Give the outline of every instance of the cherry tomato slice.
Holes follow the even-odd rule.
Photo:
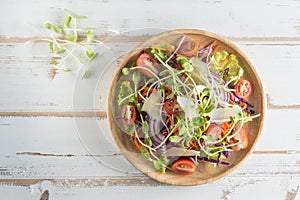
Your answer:
[[[180,159],[176,161],[172,164],[172,171],[180,175],[189,175],[194,173],[196,169],[196,165],[190,160],[188,159]]]
[[[185,56],[191,56],[196,55],[199,49],[200,45],[199,41],[195,40],[191,40],[191,41],[184,42],[179,50],[179,53]]]
[[[124,105],[123,107],[122,105],[121,112],[121,119],[123,124],[127,125],[131,125],[135,123],[137,116],[137,112],[135,106],[131,105]]]
[[[221,137],[222,131],[222,127],[219,125],[215,124],[211,124],[208,129],[206,133],[207,136],[211,136],[216,140],[217,140]]]
[[[234,150],[237,151],[238,151],[242,149],[244,149],[248,147],[248,135],[246,129],[243,127],[242,127],[238,134],[233,138],[239,142],[239,144],[235,146],[230,147]],[[240,127],[236,127],[235,130],[238,130],[239,128]]]
[[[169,114],[179,114],[183,111],[182,110],[180,106],[177,102],[176,99],[172,98],[173,99],[170,99],[165,102],[163,107],[166,113],[167,112]]]
[[[155,74],[157,74],[159,73],[158,66],[157,62],[148,54],[146,53],[142,53],[136,61],[136,65],[145,67],[150,70]],[[152,73],[145,69],[138,69],[139,71],[145,75],[150,78],[154,78],[154,75]]]
[[[249,81],[244,79],[240,79],[234,87],[234,88],[236,91],[234,92],[237,97],[242,98],[246,98],[251,94],[252,90],[252,85]]]

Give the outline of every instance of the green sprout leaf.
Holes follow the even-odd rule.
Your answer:
[[[160,160],[154,160],[153,162],[155,169],[162,172],[163,173],[165,173],[166,169],[166,168]]]
[[[63,72],[72,72],[72,70],[70,69],[62,69]]]
[[[72,16],[70,15],[65,19],[64,23],[64,27],[67,27],[65,28],[69,27],[72,20]]]
[[[51,64],[56,66],[58,64],[56,60],[52,57],[50,60],[50,62]]]
[[[66,34],[65,36],[67,40],[71,41],[72,42],[76,42],[77,41],[77,37],[74,35],[70,34]]]
[[[59,34],[62,34],[63,32],[62,28],[57,26],[55,27],[54,27],[53,31]]]
[[[151,148],[152,144],[152,141],[150,137],[148,135],[146,138],[145,136],[145,141],[146,145],[150,146]]]
[[[142,124],[142,132],[147,135],[148,133],[149,126],[148,128],[148,122],[146,121],[145,120]]]
[[[140,149],[140,151],[142,155],[144,158],[144,159],[149,160],[150,160],[150,155],[147,149],[145,148],[147,147],[141,146]]]
[[[192,118],[192,122],[194,126],[201,126],[206,123],[206,118],[201,116],[196,117]]]
[[[86,68],[82,76],[81,80],[82,80],[87,76],[88,72],[88,70]]]
[[[87,41],[90,42],[94,39],[93,38],[92,30],[89,29],[87,32]]]
[[[50,30],[53,30],[54,28],[54,27],[51,23],[47,23],[43,26],[46,28]]]
[[[49,48],[51,52],[54,52],[54,44],[51,40],[51,42],[49,42]]]
[[[130,72],[130,68],[126,67],[123,67],[122,70],[123,75],[128,75]]]
[[[56,49],[54,52],[54,53],[59,54],[61,54],[65,52],[65,49]]]
[[[177,143],[179,143],[182,139],[182,137],[178,136],[170,136],[169,138],[170,142]]]

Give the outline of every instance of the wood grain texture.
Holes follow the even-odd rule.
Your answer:
[[[0,119],[0,130],[1,138],[5,138],[0,141],[1,150],[0,157],[1,178],[19,178],[23,177],[34,178],[42,177],[46,178],[61,177],[68,177],[73,178],[78,177],[121,176],[128,175],[123,172],[130,172],[130,176],[135,175],[144,176],[133,168],[120,153],[110,138],[106,135],[102,137],[95,135],[90,139],[95,143],[88,143],[91,141],[84,137],[85,132],[78,133],[78,125],[83,126],[86,131],[101,133],[97,126],[94,128],[94,124],[101,125],[105,125],[108,121],[102,120],[98,124],[96,119],[86,118],[46,117],[30,118],[14,117],[5,117]],[[300,137],[296,134],[300,128],[297,122],[299,114],[299,110],[268,110],[266,123],[260,139],[255,147],[254,152],[244,164],[231,174],[234,176],[241,176],[246,177],[250,175],[259,176],[293,175],[298,176],[300,172]],[[290,124],[296,124],[298,125],[286,127],[282,126],[276,127],[272,124],[280,124],[283,114],[291,116]],[[88,147],[89,153],[82,144],[92,144]],[[92,145],[101,143],[97,149]]]
[[[6,44],[0,43],[0,84],[5,86],[0,94],[0,111],[7,112],[11,111],[28,112],[73,112],[72,98],[73,99],[74,82],[76,79],[76,73],[59,73],[53,81],[48,78],[48,71],[50,67],[49,61],[50,57],[46,43],[39,43],[29,46],[24,47],[23,43],[12,43]],[[298,76],[297,69],[299,61],[300,45],[289,45],[293,42],[283,41],[286,45],[280,44],[276,41],[269,41],[262,45],[260,41],[236,41],[236,44],[243,50],[253,63],[261,78],[268,96],[268,107],[272,109],[292,108],[298,109],[300,105],[300,94],[294,91],[290,84],[291,80],[297,80]],[[112,49],[118,55],[123,51],[140,43],[139,42],[121,42],[111,43]],[[95,108],[82,105],[82,107],[77,109],[83,111],[93,111]],[[106,111],[105,105],[97,104],[96,111]],[[286,91],[288,95],[282,95],[282,91]]]
[[[110,1],[80,0],[75,2],[71,1],[63,1],[56,0],[49,2],[42,2],[31,0],[22,1],[22,3],[16,0],[11,1],[1,1],[1,7],[6,9],[3,9],[0,15],[1,33],[4,37],[30,37],[39,35],[28,28],[28,24],[32,24],[39,27],[43,26],[45,22],[50,21],[58,25],[66,16],[60,9],[67,8],[81,15],[88,15],[90,20],[85,20],[84,25],[88,27],[110,28],[119,31],[147,27],[155,27],[168,29],[181,28],[196,28],[218,33],[224,36],[247,37],[299,37],[299,20],[300,16],[299,9],[300,5],[299,1],[289,0],[268,0],[260,1],[258,0],[245,2],[235,1],[214,1],[198,0],[187,3],[180,1],[176,2],[176,6],[169,2],[156,0],[144,1],[134,0],[129,3],[120,0]],[[123,8],[129,5],[133,5],[125,14]],[[178,17],[177,13],[183,13],[185,17]],[[192,9],[199,12],[184,12]],[[17,15],[11,15],[11,12],[17,13]]]
[[[228,177],[210,184],[191,187],[178,187],[162,185],[157,183],[152,180],[146,180],[138,178],[113,179],[109,178],[77,179],[76,180],[70,179],[38,180],[24,180],[22,184],[17,184],[13,181],[1,181],[0,194],[5,194],[5,198],[8,200],[16,199],[21,196],[25,200],[38,199],[45,190],[49,190],[49,196],[54,199],[95,199],[100,197],[108,200],[119,199],[121,195],[123,199],[140,199],[142,195],[147,199],[153,199],[158,197],[165,199],[175,199],[178,197],[193,198],[196,196],[208,197],[212,199],[228,200],[229,199],[247,199],[251,193],[251,197],[260,200],[270,199],[277,200],[299,200],[299,194],[298,190],[300,179],[299,177],[250,177],[246,179],[235,177]],[[258,187],[261,192],[256,192]]]

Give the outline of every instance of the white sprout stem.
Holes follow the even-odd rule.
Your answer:
[[[157,150],[153,148],[142,142],[139,137],[136,130],[135,131],[135,136],[141,145],[149,149],[150,150],[156,151]]]
[[[179,44],[173,53],[166,61],[167,64],[172,58],[175,54],[176,52],[177,54],[177,52],[181,46],[185,38],[185,36],[183,36]]]
[[[132,69],[143,69],[147,71],[153,75],[156,79],[160,79],[154,72],[147,68],[142,66],[136,66],[131,68]]]

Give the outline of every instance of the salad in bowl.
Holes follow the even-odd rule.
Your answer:
[[[118,146],[129,161],[142,172],[155,179],[166,183],[178,185],[193,185],[206,183],[224,176],[235,168],[250,152],[261,130],[264,111],[264,97],[261,83],[251,64],[238,48],[222,38],[213,34],[196,30],[177,30],[160,34],[146,41],[127,56],[121,64],[112,81],[109,97],[108,115],[111,131]]]

